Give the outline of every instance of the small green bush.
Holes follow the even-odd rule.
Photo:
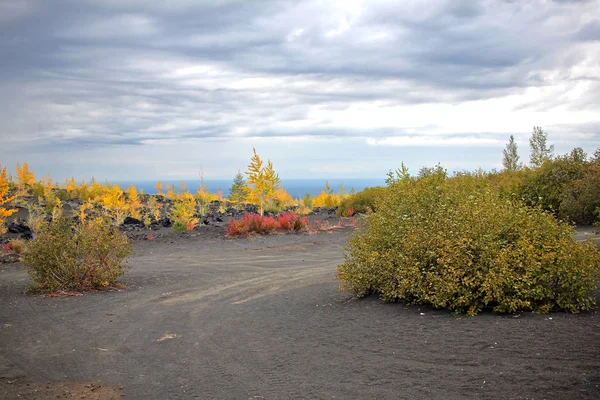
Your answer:
[[[363,190],[343,199],[336,211],[336,215],[341,216],[346,216],[349,209],[352,210],[356,213],[366,213],[369,211],[375,211],[376,205],[376,199],[385,192],[386,188],[382,187],[371,187]]]
[[[188,227],[184,222],[180,221],[175,221],[173,224],[173,231],[176,232],[180,232],[187,231],[188,229]]]
[[[482,178],[466,175],[447,179],[439,175],[431,175],[415,180],[393,182],[376,203],[377,212],[369,215],[361,229],[354,234],[349,243],[344,263],[338,269],[341,286],[361,296],[376,292],[384,300],[423,304],[474,315],[487,307],[492,307],[495,312],[515,312],[519,310],[532,310],[538,312],[561,310],[576,312],[589,309],[595,302],[593,295],[599,270],[600,256],[593,243],[575,243],[570,225],[557,221],[551,214],[519,204],[503,196]]]
[[[130,242],[126,236],[114,228],[109,220],[100,218],[85,220],[78,225],[73,226],[72,218],[58,214],[49,222],[43,221],[39,226],[34,240],[25,246],[23,260],[34,283],[31,289],[35,292],[48,292],[97,289],[115,285],[119,277],[124,274],[126,267],[122,262],[131,252]]]

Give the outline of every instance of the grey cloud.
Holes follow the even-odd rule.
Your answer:
[[[581,40],[588,41],[600,41],[600,20],[595,20],[588,23],[581,27],[577,33],[577,38]]]
[[[571,68],[590,56],[575,45],[599,39],[598,21],[577,27],[578,18],[593,9],[593,2],[430,1],[412,5],[408,2],[365,2],[361,12],[334,10],[329,2],[260,1],[201,2],[190,0],[151,2],[139,0],[24,0],[0,4],[0,88],[5,95],[0,98],[0,117],[5,123],[0,135],[7,148],[36,149],[92,148],[106,146],[142,146],[149,142],[171,139],[235,140],[254,137],[285,138],[301,136],[323,138],[387,137],[407,134],[408,127],[362,128],[331,126],[313,113],[315,107],[333,113],[363,102],[377,102],[383,106],[436,103],[453,104],[507,95],[548,84],[547,71],[559,70],[560,79],[593,82],[599,78],[590,72],[573,75]],[[592,110],[600,101],[594,85],[572,106]],[[549,109],[567,100],[550,98],[543,104],[521,104],[519,109]],[[199,65],[210,70],[192,70]]]

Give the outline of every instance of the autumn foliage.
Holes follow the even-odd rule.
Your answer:
[[[308,219],[290,212],[287,212],[275,217],[256,215],[258,214],[246,214],[240,219],[232,219],[226,228],[226,231],[229,236],[245,236],[253,233],[258,234],[263,234],[275,232],[297,232],[308,228]]]
[[[9,196],[9,188],[7,180],[6,168],[0,164],[0,235],[6,232],[5,222],[5,218],[10,216],[17,211],[14,209],[8,209],[4,207],[18,196]]]

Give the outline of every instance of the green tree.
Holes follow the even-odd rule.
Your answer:
[[[519,196],[527,205],[534,206],[539,206],[548,211],[558,212],[566,190],[570,183],[583,178],[584,166],[578,159],[573,157],[573,154],[566,154],[547,161],[540,167],[526,173],[524,179],[518,189]]]
[[[235,176],[231,186],[229,190],[229,195],[228,199],[232,202],[237,203],[242,203],[246,201],[248,197],[248,190],[246,186],[246,182],[243,174],[239,171]]]
[[[332,195],[334,192],[330,185],[328,181],[327,180],[324,189],[325,193],[329,195]]]
[[[248,167],[248,171],[246,173],[248,176],[247,186],[249,191],[249,196],[252,201],[259,205],[259,212],[263,216],[265,207],[271,207],[275,198],[275,192],[280,186],[280,178],[275,172],[272,163],[268,159],[266,167],[257,153],[255,148],[253,148],[254,154]]]
[[[587,159],[587,153],[580,147],[576,147],[571,151],[570,156],[573,161],[580,164],[585,164]]]
[[[518,154],[518,147],[514,139],[514,135],[511,135],[509,141],[506,146],[506,147],[503,151],[503,159],[502,163],[506,171],[516,171],[522,169],[523,165],[519,161],[520,157]]]
[[[600,164],[600,148],[597,148],[590,159],[590,161],[591,163]]]
[[[386,183],[388,185],[390,185],[395,182],[400,181],[407,180],[411,179],[408,167],[403,163],[405,162],[401,162],[401,167],[396,169],[395,171],[389,170],[387,174]]]
[[[302,199],[302,203],[305,207],[310,208],[312,208],[313,196],[311,196],[311,194],[307,192],[303,197]]]
[[[539,168],[544,162],[552,159],[554,151],[554,145],[547,147],[547,133],[543,131],[541,127],[537,126],[534,126],[532,135],[529,141],[530,147],[530,163],[533,168]]]
[[[439,163],[432,167],[424,167],[420,168],[418,175],[418,178],[433,176],[443,179],[447,178],[448,174],[446,169],[442,167],[440,163]]]

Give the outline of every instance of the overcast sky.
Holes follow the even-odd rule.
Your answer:
[[[245,171],[254,146],[264,159],[270,158],[282,178],[381,177],[403,161],[413,170],[440,162],[449,169],[501,168],[502,149],[514,133],[522,160],[528,163],[528,139],[534,125],[542,126],[559,154],[578,146],[591,153],[600,146],[600,1],[510,1],[506,0],[340,1],[54,0],[0,0],[0,161],[12,172],[17,161],[28,161],[39,176],[111,179],[175,179],[196,177],[201,166],[206,178],[230,178],[240,169]]]

